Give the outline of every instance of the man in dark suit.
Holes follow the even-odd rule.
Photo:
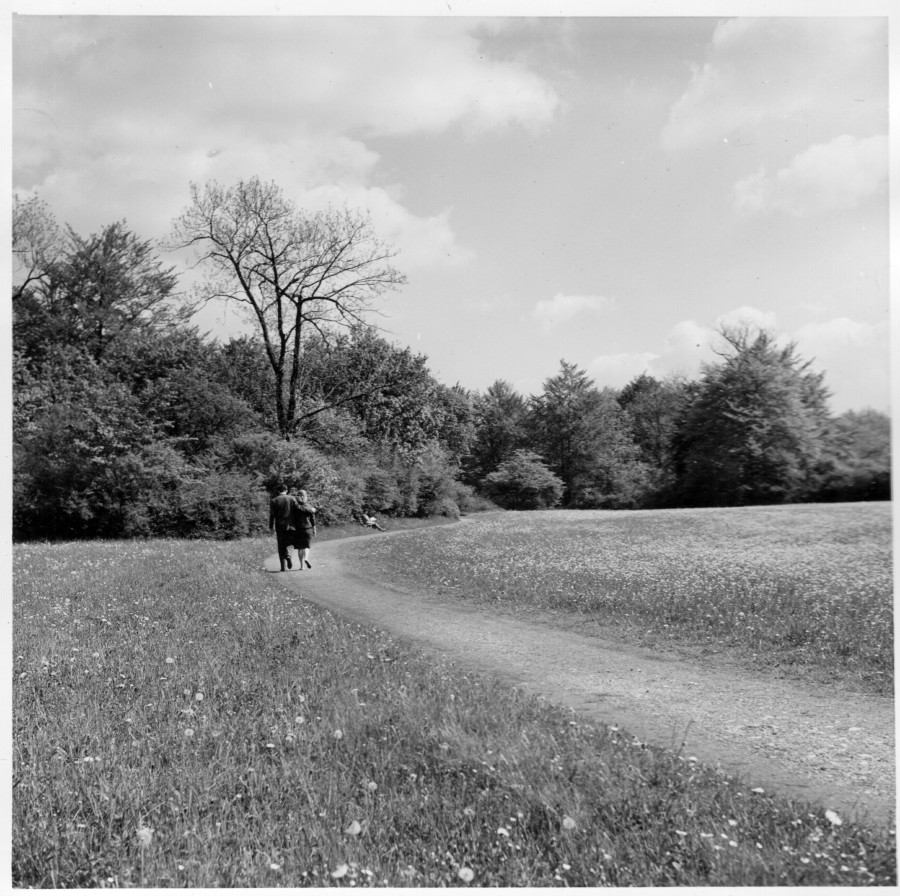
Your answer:
[[[270,531],[274,530],[276,535],[281,571],[292,568],[290,553],[294,527],[293,522],[293,512],[297,503],[295,498],[288,494],[287,485],[282,484],[278,486],[279,494],[270,501],[270,512],[269,525]]]

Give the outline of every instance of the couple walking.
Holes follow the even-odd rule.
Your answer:
[[[279,494],[271,500],[269,524],[270,531],[275,530],[281,571],[292,568],[291,547],[297,548],[298,554],[298,563],[301,571],[305,562],[307,568],[312,568],[308,558],[312,541],[317,532],[315,513],[316,509],[308,503],[308,496],[306,490],[300,490],[296,497],[289,494],[286,485],[282,484],[278,487]]]

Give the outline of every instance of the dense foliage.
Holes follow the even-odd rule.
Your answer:
[[[272,186],[254,181],[229,191],[194,188],[194,209],[179,220],[184,242],[201,211],[223,227],[223,213],[271,215],[266,225],[284,252],[253,243],[237,268],[204,243],[207,260],[222,268],[200,296],[227,295],[222,277],[254,271],[248,290],[230,296],[259,311],[257,332],[219,343],[203,336],[189,322],[197,305],[179,293],[179,275],[164,266],[153,248],[118,221],[86,238],[59,227],[39,200],[15,201],[13,211],[14,534],[18,538],[122,537],[145,535],[235,537],[265,526],[268,493],[278,480],[312,492],[324,523],[349,519],[363,508],[386,515],[454,515],[496,503],[504,507],[624,508],[886,499],[890,498],[890,429],[888,417],[870,409],[831,417],[823,377],[765,331],[725,331],[720,362],[705,368],[697,382],[640,375],[620,391],[597,387],[584,371],[565,361],[537,395],[525,397],[502,379],[481,393],[444,385],[431,374],[425,356],[392,344],[359,320],[363,307],[403,278],[390,264],[393,251],[374,240],[366,219],[357,215],[304,217]],[[314,271],[330,262],[365,268],[370,278],[351,295],[341,278],[314,288]],[[288,282],[280,278],[288,258],[292,259]],[[306,256],[291,241],[305,241]]]

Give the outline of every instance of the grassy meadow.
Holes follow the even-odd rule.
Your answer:
[[[840,680],[864,691],[883,694],[893,693],[893,595],[891,553],[891,504],[867,503],[652,511],[557,511],[486,514],[451,529],[433,529],[410,538],[366,542],[361,558],[382,575],[518,613],[551,610],[562,624],[597,624],[644,644],[700,648],[707,653],[720,653],[757,666]]]
[[[727,780],[688,759],[638,743],[624,731],[581,722],[577,717],[484,677],[409,650],[386,634],[339,618],[311,604],[260,566],[275,544],[268,538],[225,543],[161,541],[14,546],[12,873],[16,887],[500,886],[885,885],[896,882],[894,830],[867,826]],[[447,544],[476,530],[440,527],[394,540],[398,546],[434,536]]]

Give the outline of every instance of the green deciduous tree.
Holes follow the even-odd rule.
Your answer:
[[[598,390],[584,371],[562,360],[560,374],[545,381],[543,394],[533,397],[530,421],[533,443],[553,471],[566,485],[562,503],[571,507],[629,507],[639,503],[647,486],[647,468],[639,461],[637,448],[631,436],[628,419],[611,390]]]
[[[625,386],[618,394],[618,401],[627,414],[633,439],[640,450],[642,460],[661,470],[666,470],[670,468],[672,442],[676,429],[677,420],[686,399],[686,382],[676,379],[659,380],[646,374],[641,374]]]
[[[114,535],[133,534],[133,508],[144,502],[150,474],[161,454],[150,450],[156,440],[153,426],[141,413],[137,401],[127,388],[109,377],[88,357],[63,350],[36,375],[20,364],[14,391],[14,532],[18,536],[70,537],[84,535]]]
[[[260,336],[255,334],[233,338],[220,345],[210,360],[212,377],[228,388],[231,393],[241,398],[252,408],[261,424],[268,430],[277,431],[278,425],[275,406],[272,397],[275,391],[275,378]]]
[[[305,346],[305,361],[301,376],[303,400],[297,411],[299,432],[304,433],[311,427],[316,416],[331,408],[349,409],[359,421],[362,434],[374,445],[412,460],[440,438],[445,426],[452,426],[458,408],[450,405],[442,387],[429,372],[426,357],[391,344],[370,327],[354,327],[351,331],[328,341],[317,338],[310,339]]]
[[[827,394],[822,375],[809,371],[809,364],[798,357],[794,343],[780,347],[771,333],[744,328],[721,331],[726,345],[721,363],[705,367],[700,383],[685,410],[674,441],[675,470],[678,477],[677,494],[682,503],[704,505],[736,505],[800,500],[815,490],[825,456],[828,423]]]
[[[528,401],[504,380],[497,380],[487,388],[483,394],[476,394],[472,400],[474,423],[474,431],[470,451],[465,467],[465,479],[476,486],[515,451],[527,446],[529,438],[527,426]]]
[[[891,424],[888,416],[873,409],[865,409],[860,411],[848,411],[833,419],[828,433],[827,450],[829,466],[814,497],[819,500],[834,501],[891,500]]]
[[[100,362],[114,344],[138,332],[163,330],[186,321],[197,307],[175,295],[177,279],[172,269],[164,268],[148,241],[142,241],[120,221],[106,227],[99,233],[84,239],[69,228],[62,250],[54,260],[46,264],[43,274],[14,296],[14,317],[17,349],[31,355],[37,348],[51,344],[66,344],[78,347]]]

